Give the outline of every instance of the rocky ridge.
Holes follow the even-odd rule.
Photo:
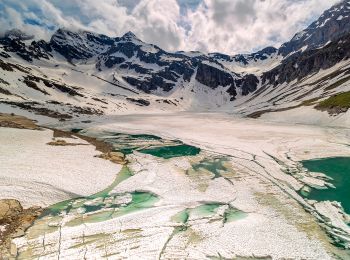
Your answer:
[[[344,85],[347,81],[340,78],[338,86],[333,84],[332,79],[347,75],[332,74],[321,80],[316,75],[322,71],[330,69],[343,62],[349,60],[350,16],[350,1],[345,0],[329,9],[317,20],[279,48],[269,47],[251,54],[228,55],[219,53],[204,54],[199,52],[168,52],[155,45],[143,42],[131,31],[120,37],[112,37],[85,31],[71,31],[63,28],[56,31],[49,42],[41,41],[34,41],[24,33],[17,31],[10,32],[0,39],[0,65],[3,70],[24,70],[17,65],[10,65],[6,61],[18,56],[33,65],[39,62],[57,63],[63,59],[83,74],[88,75],[79,68],[89,66],[89,70],[95,71],[90,75],[119,88],[129,91],[125,100],[138,106],[152,107],[152,102],[146,98],[135,98],[128,95],[144,93],[156,96],[167,97],[180,90],[182,95],[164,102],[177,106],[182,103],[178,99],[185,100],[195,96],[199,104],[204,103],[203,96],[207,95],[208,103],[214,103],[212,95],[219,96],[221,101],[211,106],[218,107],[226,105],[233,111],[236,106],[239,112],[245,114],[274,110],[277,105],[296,107],[295,102],[304,102],[315,98],[322,99],[344,91]],[[38,77],[30,74],[21,81],[34,90],[50,96],[50,92],[46,88],[53,88],[72,96],[80,96],[83,100],[88,98],[80,90],[63,82],[59,83],[43,76]],[[101,103],[99,109],[89,108],[90,114],[102,114],[106,103],[106,99],[96,96],[90,98]],[[306,79],[314,76],[315,87],[306,91],[302,82]],[[8,84],[1,84],[0,91],[3,95],[11,96],[12,92]],[[238,106],[253,107],[257,111],[247,110]],[[86,111],[86,108],[73,108],[77,110]],[[284,94],[279,93],[283,88]],[[42,82],[44,87],[38,85]],[[322,84],[318,84],[319,79]]]

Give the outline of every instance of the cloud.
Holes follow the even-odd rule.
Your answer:
[[[83,25],[80,21],[71,16],[67,16],[58,8],[49,1],[41,0],[26,0],[25,2],[17,0],[2,0],[0,3],[0,33],[3,34],[6,30],[14,28],[20,29],[28,33],[33,34],[38,38],[48,39],[52,33],[52,30],[56,29],[59,27],[67,27],[75,29],[79,28],[84,29],[89,29],[88,27]]]
[[[60,27],[64,27],[75,30],[79,29],[88,30],[113,36],[118,36],[130,30],[144,41],[156,44],[169,51],[184,50],[199,50],[205,52],[221,52],[229,54],[247,52],[271,45],[277,46],[290,38],[338,0],[98,0],[25,0],[1,0],[0,5],[0,33],[7,29],[18,28],[29,32],[39,38],[49,39],[54,30]]]
[[[223,0],[219,1],[208,1],[207,5],[210,6],[210,10],[212,11],[212,15],[214,22],[221,25],[238,24],[245,24],[250,22],[256,19],[256,15],[257,11],[254,4],[255,0],[239,0],[233,2],[229,0]]]
[[[310,18],[315,19],[325,10],[338,1],[336,0],[232,0],[204,0],[203,4],[196,10],[187,14],[188,24],[192,25],[188,38],[186,40],[189,46],[201,46],[203,51],[211,51],[215,50],[228,53],[235,53],[248,52],[272,45],[277,46],[288,40],[298,31],[304,28],[307,24],[311,22]]]
[[[133,11],[132,14],[136,19],[137,23],[136,29],[137,35],[145,41],[156,43],[162,47],[169,50],[174,50],[184,45],[185,31],[178,23],[181,18],[180,12],[180,8],[176,0],[149,0],[141,2]]]

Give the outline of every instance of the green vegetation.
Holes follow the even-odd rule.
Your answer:
[[[350,92],[343,92],[345,93],[338,94],[327,99],[323,101],[318,104],[317,108],[322,109],[338,108],[342,109],[346,109],[346,110],[350,108]]]

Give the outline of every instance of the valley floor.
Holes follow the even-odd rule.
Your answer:
[[[201,149],[200,153],[177,157],[166,158],[144,153],[137,149],[126,157],[130,164],[123,167],[95,157],[99,152],[83,140],[59,138],[64,140],[85,145],[67,146],[50,146],[46,144],[52,140],[52,130],[31,130],[0,128],[1,151],[0,155],[1,167],[0,176],[6,183],[0,194],[0,198],[15,198],[27,205],[47,206],[67,199],[80,197],[60,206],[58,214],[51,213],[40,218],[26,232],[25,236],[12,240],[18,259],[41,257],[45,259],[92,259],[104,257],[110,259],[231,259],[240,257],[266,259],[348,259],[350,253],[340,248],[349,247],[350,235],[347,216],[336,203],[310,201],[303,198],[300,192],[310,187],[325,188],[329,186],[325,175],[307,172],[301,165],[300,161],[317,158],[350,156],[349,129],[309,126],[244,119],[220,113],[175,113],[171,114],[148,114],[108,116],[95,118],[89,123],[81,119],[64,122],[42,122],[47,126],[64,130],[83,129],[82,134],[107,140],[113,138],[114,142],[120,145],[120,133],[137,135],[147,139],[144,135],[160,136],[165,147],[175,139]],[[332,246],[332,240],[342,247]],[[157,138],[151,142],[160,142]],[[89,196],[103,190],[104,192]],[[125,175],[126,167],[129,173]]]

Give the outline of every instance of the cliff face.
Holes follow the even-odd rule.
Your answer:
[[[348,34],[335,41],[328,44],[322,48],[318,49],[315,49],[303,52],[297,53],[286,59],[278,66],[270,71],[263,74],[262,79],[263,84],[271,84],[275,85],[281,84],[286,82],[288,83],[294,80],[299,80],[313,73],[316,73],[323,69],[328,69],[340,62],[344,60],[350,59],[350,34]]]
[[[213,89],[217,88],[219,86],[232,86],[234,80],[232,75],[219,69],[215,67],[213,67],[203,63],[200,63],[197,70],[196,79],[199,82]]]

